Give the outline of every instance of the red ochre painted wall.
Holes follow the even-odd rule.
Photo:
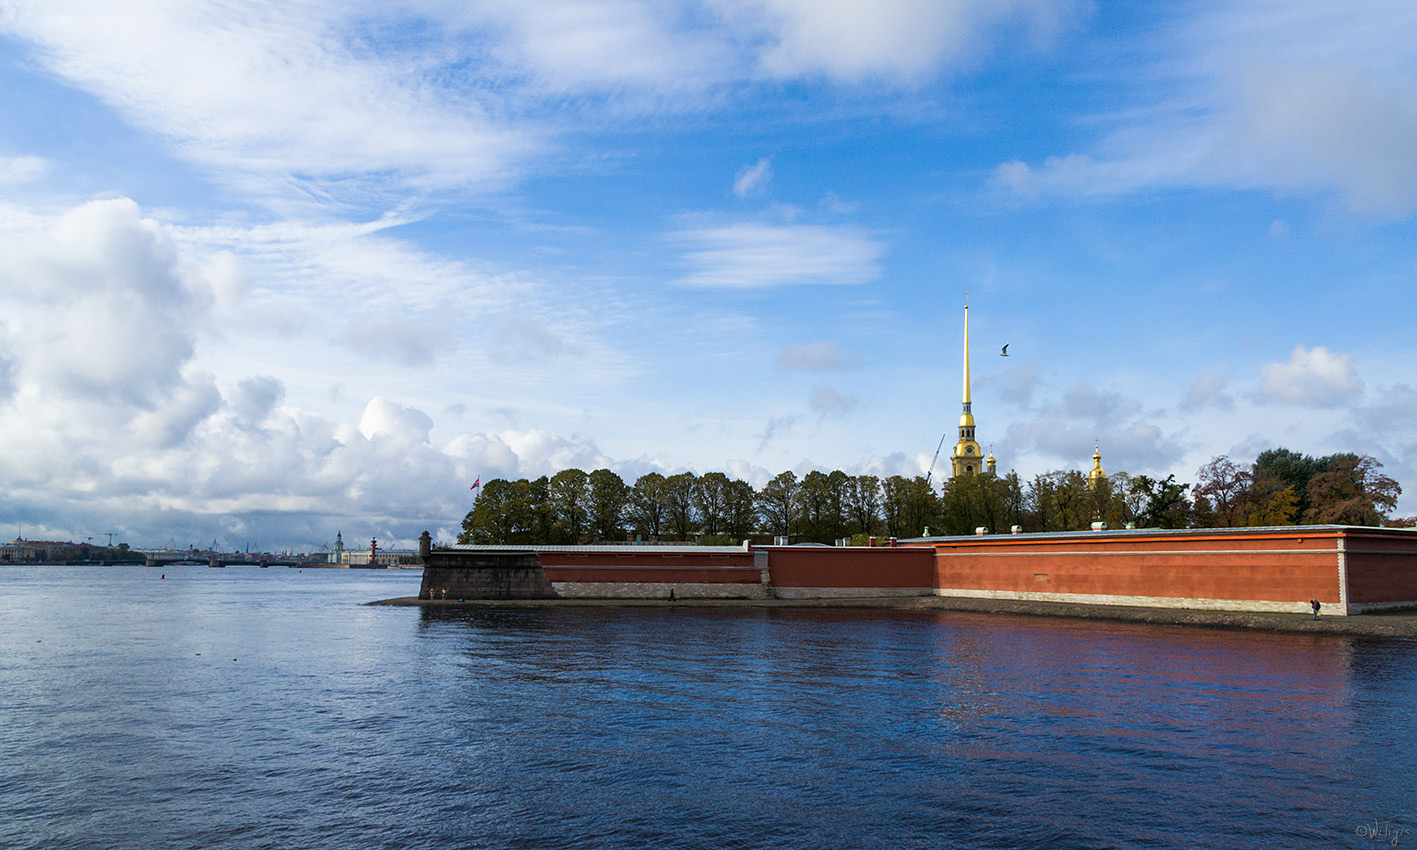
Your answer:
[[[1375,529],[1352,529],[1345,535],[1344,548],[1345,563],[1348,580],[1348,600],[1349,604],[1364,605],[1403,602],[1417,602],[1417,546],[1410,541],[1415,535],[1411,532],[1398,532]]]
[[[818,588],[901,589],[916,588],[929,589],[934,587],[934,559],[929,549],[898,547],[769,547],[767,551],[772,588]]]
[[[1257,601],[1306,601],[1315,598],[1324,603],[1340,603],[1337,533],[1315,533],[1303,536],[1281,534],[1199,535],[1100,537],[1094,539],[1017,537],[960,538],[936,544],[936,587],[946,594],[951,589],[1104,596]]]
[[[760,584],[762,572],[755,566],[752,552],[745,551],[741,554],[721,555],[666,553],[631,554],[543,552],[538,555],[548,579],[553,582],[633,583]]]

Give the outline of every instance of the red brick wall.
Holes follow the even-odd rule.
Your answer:
[[[773,587],[796,588],[929,588],[934,587],[933,552],[928,548],[888,547],[774,547],[769,550],[769,567]]]
[[[752,553],[745,551],[740,555],[681,554],[667,552],[635,554],[543,552],[539,557],[547,577],[554,582],[599,582],[622,583],[645,582],[758,584],[761,579],[761,571],[754,567]]]
[[[1345,541],[1345,559],[1347,568],[1350,602],[1362,604],[1385,602],[1417,602],[1417,533],[1396,531],[1363,530],[1348,532]]]
[[[1329,604],[1339,602],[1337,533],[1292,534],[1259,532],[1247,535],[1236,534],[1105,537],[1044,540],[995,536],[936,545],[936,585],[941,588],[1150,597],[1280,601],[1318,599]]]

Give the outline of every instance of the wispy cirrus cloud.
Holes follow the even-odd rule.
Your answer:
[[[1105,197],[1170,188],[1265,189],[1280,193],[1336,192],[1352,211],[1382,217],[1405,217],[1417,209],[1417,67],[1410,46],[1417,24],[1417,6],[1402,0],[1380,0],[1358,9],[1340,0],[1296,4],[1267,0],[1247,0],[1176,12],[1176,21],[1144,64],[1146,106],[1101,120],[1113,125],[1093,150],[1059,152],[1034,165],[1017,159],[1000,164],[991,175],[992,185],[1010,196],[1036,202],[1064,198]]]
[[[719,108],[733,94],[781,79],[827,80],[844,87],[865,83],[910,86],[977,58],[1002,41],[1046,45],[1087,7],[1079,0],[967,0],[948,4],[919,0],[823,4],[792,0],[594,0],[533,3],[327,4],[254,0],[238,9],[220,0],[161,0],[116,4],[95,0],[6,0],[0,4],[0,32],[29,47],[29,59],[56,77],[99,98],[131,124],[156,135],[225,184],[273,207],[303,204],[377,206],[411,193],[498,188],[547,165],[565,137],[567,109],[582,119],[615,121],[626,114],[668,114]],[[35,163],[16,160],[11,166],[27,172]]]
[[[844,352],[838,343],[820,340],[810,343],[785,347],[779,351],[776,360],[777,368],[782,371],[832,371],[848,368],[856,364],[856,358],[848,352]]]
[[[730,289],[744,289],[806,285],[860,285],[880,278],[879,261],[886,247],[868,232],[851,226],[742,222],[687,228],[672,235],[672,241],[685,247],[679,261],[688,269],[676,282],[683,286]]]

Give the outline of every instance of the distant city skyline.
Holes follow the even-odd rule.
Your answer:
[[[1073,0],[989,2],[741,0],[356,5],[251,3],[238,21],[230,4],[0,0],[0,437],[0,522],[59,540],[115,531],[136,547],[174,539],[305,548],[329,543],[336,530],[408,548],[423,529],[451,540],[481,481],[608,466],[629,480],[649,471],[723,471],[759,486],[783,469],[923,475],[943,433],[950,445],[958,422],[963,302],[969,292],[977,443],[1006,471],[1088,470],[1095,441],[1111,470],[1193,479],[1216,454],[1247,462],[1265,448],[1372,454],[1406,488],[1397,513],[1417,513],[1417,65],[1417,7],[1409,2],[1189,2],[1112,7]]]

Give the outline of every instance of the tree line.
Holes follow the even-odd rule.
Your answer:
[[[1331,523],[1370,525],[1413,524],[1411,520],[1388,520],[1401,489],[1372,457],[1343,453],[1316,459],[1281,448],[1264,452],[1248,467],[1218,456],[1198,471],[1196,484],[1121,472],[1095,483],[1079,470],[1051,471],[1025,480],[1016,473],[966,476],[934,486],[924,477],[853,475],[840,471],[778,474],[760,489],[720,472],[642,475],[630,485],[610,469],[565,469],[547,478],[487,481],[463,522],[459,543],[504,544],[566,544],[634,540],[727,544],[786,536],[793,542],[832,543],[845,537],[862,546],[871,537],[909,537],[973,533],[978,528],[1005,533],[1014,525],[1027,532],[1083,530],[1100,521],[1111,527],[1173,528]]]

